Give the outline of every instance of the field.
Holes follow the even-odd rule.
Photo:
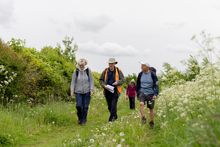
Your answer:
[[[24,104],[13,105],[6,108],[1,108],[0,113],[0,135],[0,143],[4,146],[63,146],[149,146],[220,146],[220,90],[220,72],[215,69],[214,74],[209,75],[214,72],[209,72],[212,68],[207,68],[196,80],[173,86],[163,90],[160,96],[157,100],[156,109],[156,127],[152,130],[146,125],[141,125],[138,109],[134,111],[129,110],[128,106],[128,102],[123,94],[120,98],[118,109],[119,116],[119,120],[113,123],[107,123],[108,115],[106,103],[101,91],[97,91],[93,96],[89,112],[88,122],[86,126],[81,126],[77,125],[76,112],[74,102],[56,102],[44,105],[39,105],[33,108]],[[136,104],[138,108],[138,102]]]

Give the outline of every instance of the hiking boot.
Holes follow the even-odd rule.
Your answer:
[[[111,115],[109,118],[109,122],[113,122],[117,120],[118,118],[117,114],[114,116]]]
[[[81,125],[82,123],[82,121],[78,120],[78,124]]]
[[[86,125],[86,122],[82,122],[81,125],[84,126]]]
[[[154,127],[154,122],[152,120],[149,124],[151,129],[155,128]]]
[[[142,124],[146,124],[146,118],[144,117],[142,117]]]

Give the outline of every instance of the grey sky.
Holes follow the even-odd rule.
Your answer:
[[[137,73],[140,69],[138,61],[145,60],[160,70],[163,63],[168,62],[177,67],[182,69],[180,61],[187,58],[191,54],[196,54],[197,48],[190,39],[192,35],[200,33],[202,30],[206,30],[214,35],[220,35],[220,0],[139,0],[63,0],[0,0],[0,37],[5,41],[9,40],[13,37],[17,38],[26,39],[27,45],[31,47],[40,48],[46,45],[55,45],[60,42],[66,36],[73,36],[79,45],[79,50],[77,54],[77,58],[84,57],[88,58],[90,66],[93,70],[100,71],[106,67],[107,59],[112,56],[116,57],[119,61],[119,66],[126,74],[131,73]]]

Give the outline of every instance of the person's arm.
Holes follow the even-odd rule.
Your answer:
[[[71,96],[74,94],[75,86],[76,76],[76,72],[74,72],[72,76],[71,86],[70,87],[70,91],[71,93],[70,92]]]
[[[101,75],[99,80],[100,82],[100,84],[104,89],[106,85],[104,78],[106,77],[104,77],[105,75],[105,70],[104,70]]]
[[[93,75],[91,70],[89,68],[89,76],[90,80],[89,78],[90,84],[90,90],[91,92],[94,88],[94,80]]]
[[[157,75],[153,73],[154,87],[153,86],[154,91],[154,95],[157,96],[158,96],[159,92],[158,79]]]
[[[124,76],[121,70],[119,70],[119,80],[117,85],[119,86],[123,85],[125,81]]]
[[[136,94],[138,95],[140,89],[140,85],[141,73],[139,73],[138,76],[136,83]]]

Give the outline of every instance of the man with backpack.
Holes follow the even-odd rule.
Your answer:
[[[149,108],[150,112],[150,123],[149,121],[150,128],[154,128],[154,110],[155,100],[157,96],[159,91],[158,88],[158,79],[155,72],[157,71],[155,70],[153,71],[149,64],[145,62],[141,62],[141,67],[142,71],[139,74],[137,80],[136,90],[138,95],[138,98],[140,102],[140,110],[142,122],[142,124],[146,124],[146,118],[144,110],[144,108],[147,101],[147,107]]]
[[[72,97],[75,93],[76,99],[76,105],[78,120],[78,124],[81,125],[85,125],[87,121],[87,116],[90,102],[91,96],[91,92],[94,88],[94,83],[92,74],[91,70],[87,67],[87,60],[85,59],[80,59],[77,64],[77,67],[75,72],[73,73],[71,85],[71,95]]]
[[[124,76],[121,70],[119,70],[119,68],[115,66],[118,62],[114,59],[116,58],[110,58],[108,62],[109,66],[109,67],[104,70],[101,75],[100,79],[100,83],[104,89],[104,95],[106,99],[108,105],[108,109],[110,113],[109,120],[109,122],[113,122],[113,121],[117,120],[118,116],[117,115],[117,105],[118,99],[122,91],[122,87],[121,86],[124,82]]]

